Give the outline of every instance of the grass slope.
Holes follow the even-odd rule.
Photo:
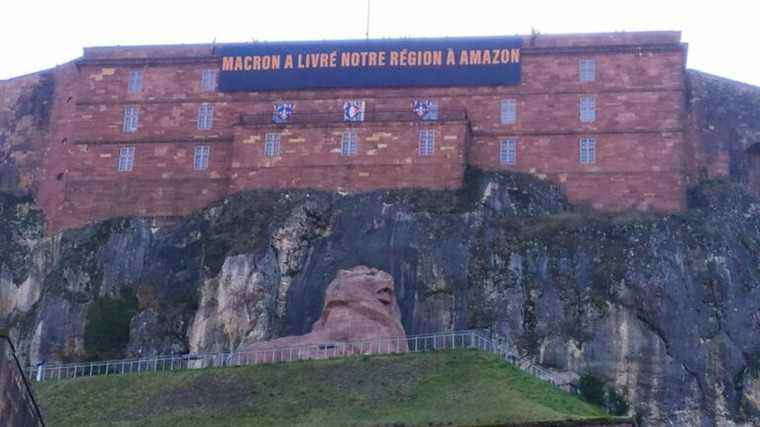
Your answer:
[[[87,378],[46,382],[38,385],[36,390],[48,424],[52,426],[110,425],[115,426],[316,426],[367,425],[486,425],[605,417],[601,410],[530,376],[490,354],[474,351],[449,351],[435,353],[390,355],[282,364]]]

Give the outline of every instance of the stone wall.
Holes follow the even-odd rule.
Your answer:
[[[42,419],[27,383],[15,357],[15,350],[5,331],[0,329],[0,419],[6,427],[34,427],[43,425]]]
[[[572,200],[608,210],[637,209],[669,212],[684,208],[686,151],[683,130],[684,68],[685,48],[676,32],[525,37],[522,57],[522,82],[514,86],[289,91],[250,93],[223,93],[203,91],[200,85],[202,70],[219,68],[211,45],[88,48],[80,61],[55,68],[53,110],[45,127],[50,133],[43,148],[32,151],[41,166],[23,168],[38,175],[38,198],[47,215],[49,232],[117,215],[179,216],[235,191],[258,188],[312,188],[343,191],[361,191],[382,188],[453,188],[461,186],[465,167],[526,172],[559,183]],[[435,99],[441,111],[466,111],[466,120],[450,118],[428,123],[405,119],[347,125],[340,122],[342,103],[348,99],[365,99],[369,114],[384,111],[409,112],[414,99]],[[334,114],[338,122],[281,126],[240,122],[243,115],[269,115],[278,100],[295,103],[295,114]],[[340,156],[340,134],[349,126],[357,131],[359,154],[351,159]],[[597,138],[597,160],[592,166],[579,163],[579,138],[586,136]],[[507,137],[518,139],[517,164],[505,166],[499,162],[499,142]],[[135,167],[131,173],[118,173],[115,168],[120,146],[135,145]],[[579,120],[579,98],[584,95],[596,96],[597,120],[586,125]],[[201,143],[211,146],[211,165],[207,171],[193,171],[192,150]],[[432,157],[418,155],[419,129],[436,130],[436,146]],[[197,111],[203,101],[214,104],[214,125],[212,130],[197,130]],[[597,60],[597,81],[579,83],[578,60],[589,57]],[[121,132],[124,107],[138,106],[141,123],[136,133]],[[282,133],[280,157],[265,158],[262,143],[268,132]],[[517,123],[501,124],[500,101],[506,98],[517,100]],[[128,74],[136,68],[144,71],[144,90],[134,94],[127,93]]]

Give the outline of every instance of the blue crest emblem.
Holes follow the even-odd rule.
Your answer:
[[[420,119],[425,120],[437,120],[437,102],[430,100],[415,100],[412,104],[412,110]]]
[[[363,121],[364,119],[365,105],[364,101],[358,100],[352,100],[344,102],[344,121]]]
[[[276,103],[274,106],[273,122],[277,123],[282,123],[288,121],[291,117],[293,113],[294,109],[294,103]]]

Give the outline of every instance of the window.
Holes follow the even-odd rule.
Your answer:
[[[581,59],[579,62],[579,78],[580,82],[591,82],[595,81],[596,77],[596,60],[592,59]]]
[[[278,157],[280,154],[280,145],[281,135],[277,133],[267,133],[265,137],[264,153],[266,157]]]
[[[200,107],[198,112],[198,116],[197,125],[198,129],[205,130],[213,128],[213,105],[209,103],[202,103]]]
[[[364,121],[365,103],[363,100],[352,100],[344,102],[344,121],[357,122]]]
[[[592,164],[596,162],[596,139],[587,137],[585,138],[581,138],[580,143],[580,164]]]
[[[355,131],[351,130],[347,130],[342,134],[341,145],[341,156],[356,156],[357,152],[357,135]]]
[[[595,103],[596,98],[593,96],[582,96],[580,99],[580,122],[587,123],[594,122],[596,118],[596,114]]]
[[[117,168],[119,172],[129,172],[133,170],[134,160],[135,146],[129,146],[127,147],[121,147],[119,151],[119,156],[117,164]]]
[[[201,82],[201,91],[214,91],[216,87],[216,74],[215,70],[207,69],[202,71]]]
[[[139,112],[138,107],[134,106],[128,106],[124,108],[123,123],[123,133],[131,133],[137,131],[139,123]]]
[[[517,120],[517,103],[516,99],[503,99],[501,102],[501,124],[515,124]]]
[[[412,106],[413,111],[421,120],[432,121],[438,120],[438,106],[437,101],[433,100],[414,100]]]
[[[419,156],[432,156],[434,152],[435,136],[435,131],[433,130],[425,129],[420,131],[419,136]]]
[[[128,93],[137,93],[142,90],[143,82],[143,70],[131,70],[129,74],[128,87]]]
[[[194,159],[194,170],[204,170],[208,169],[208,166],[210,154],[210,146],[206,145],[195,146]]]
[[[517,140],[509,138],[501,141],[500,146],[500,151],[499,155],[501,164],[508,165],[512,165],[516,164],[517,150]]]

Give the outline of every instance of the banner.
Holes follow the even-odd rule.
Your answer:
[[[521,62],[520,53],[522,39],[518,37],[478,37],[470,38],[393,39],[311,42],[279,42],[221,45],[215,48],[215,53],[221,57],[221,69],[219,75],[219,90],[223,92],[248,91],[266,91],[323,88],[363,88],[378,87],[511,85],[520,83]]]

